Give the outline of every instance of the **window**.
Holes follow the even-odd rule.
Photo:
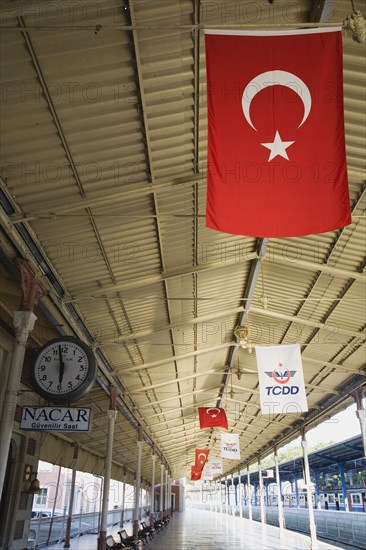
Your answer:
[[[354,493],[356,494],[351,494],[351,500],[352,504],[361,504],[361,497],[360,493]]]
[[[331,493],[331,494],[328,495],[328,502],[332,504],[336,503],[335,502],[335,495]]]
[[[36,504],[38,506],[43,506],[47,504],[47,493],[48,489],[44,487],[45,488],[41,488],[41,492],[35,495],[34,504]]]

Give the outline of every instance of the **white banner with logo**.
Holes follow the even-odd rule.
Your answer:
[[[291,345],[267,346],[255,346],[259,380],[261,410],[262,414],[283,414],[304,412],[308,410],[301,358],[301,348],[299,344]]]
[[[209,467],[208,466],[203,469],[202,478],[205,481],[211,481],[213,480],[213,476],[211,472]]]
[[[221,458],[236,459],[240,459],[239,435],[240,434],[221,434]]]
[[[219,457],[211,457],[210,462],[210,473],[214,476],[218,474],[222,474],[223,473],[222,464],[222,459]]]

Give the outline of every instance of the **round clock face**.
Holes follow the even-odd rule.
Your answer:
[[[94,356],[88,346],[78,339],[71,337],[61,337],[45,344],[39,351],[35,360],[33,368],[33,382],[36,392],[51,402],[56,403],[65,403],[78,400],[90,390],[95,380],[96,372],[96,365]]]

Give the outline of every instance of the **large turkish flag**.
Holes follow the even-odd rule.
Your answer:
[[[244,33],[237,31],[206,31],[207,94],[208,104],[208,137],[207,200],[206,223],[208,227],[227,233],[263,237],[287,237],[325,232],[343,227],[351,222],[347,177],[344,135],[342,74],[342,39],[340,30],[330,29]]]

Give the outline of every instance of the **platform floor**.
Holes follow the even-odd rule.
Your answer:
[[[190,509],[184,512],[175,513],[168,526],[143,548],[147,550],[283,550],[297,550],[310,549],[310,538],[304,535],[295,533],[291,531],[285,531],[285,536],[280,540],[279,528],[268,525],[263,526],[259,523],[233,516],[207,511]],[[87,535],[71,540],[70,550],[88,550],[97,548],[97,535]],[[319,550],[340,549],[335,546],[318,541]],[[117,541],[118,539],[117,531],[121,529],[116,526],[108,531],[108,534],[114,534]],[[47,547],[53,550],[58,550],[63,547],[63,544]]]

